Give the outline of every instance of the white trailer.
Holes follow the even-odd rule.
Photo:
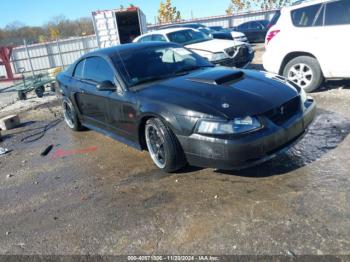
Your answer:
[[[92,12],[92,17],[94,28],[96,34],[98,45],[101,48],[109,47],[114,46],[120,44],[131,43],[133,39],[142,34],[147,33],[147,26],[146,17],[142,11],[137,7],[129,7],[129,8],[106,10],[100,11],[96,11]]]

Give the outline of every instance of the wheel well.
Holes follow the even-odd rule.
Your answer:
[[[147,146],[145,136],[145,127],[146,123],[149,119],[155,117],[153,116],[146,116],[142,118],[140,122],[138,131],[139,143],[142,151],[143,150],[147,150]]]
[[[282,62],[279,72],[279,75],[282,75],[285,67],[289,61],[290,61],[295,58],[301,56],[307,56],[315,58],[317,61],[317,58],[313,55],[311,53],[303,52],[292,52],[285,56],[285,57]]]

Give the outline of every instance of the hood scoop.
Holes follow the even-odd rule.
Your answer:
[[[188,79],[189,81],[207,84],[216,85],[228,85],[240,79],[244,76],[243,72],[239,70],[222,68],[217,68],[200,73],[189,78]]]

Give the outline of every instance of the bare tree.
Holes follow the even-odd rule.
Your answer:
[[[255,6],[263,10],[273,9],[280,8],[284,6],[291,4],[291,0],[230,0],[230,4],[226,10],[226,14],[231,15],[234,13],[245,10],[249,11],[248,10]]]
[[[50,40],[55,40],[59,38],[66,38],[74,36],[90,35],[94,33],[92,22],[90,18],[82,18],[74,20],[68,20],[65,16],[62,15],[54,17],[51,20],[41,27],[26,26],[26,25],[18,21],[13,22],[7,25],[2,29],[0,29],[0,45],[19,45],[23,43],[23,39],[26,39],[28,43],[33,43],[44,42]]]

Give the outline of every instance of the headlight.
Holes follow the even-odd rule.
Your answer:
[[[306,103],[307,97],[306,93],[303,88],[300,88],[300,94],[301,100],[304,105],[305,101]]]
[[[196,132],[200,134],[237,134],[255,130],[261,128],[261,124],[256,118],[247,116],[248,117],[240,118],[236,118],[232,121],[226,122],[222,121],[204,120],[200,120],[197,126],[197,128]]]
[[[228,57],[227,56],[225,53],[221,52],[219,53],[209,53],[206,55],[203,56],[208,59],[210,61],[215,61],[222,60]]]

